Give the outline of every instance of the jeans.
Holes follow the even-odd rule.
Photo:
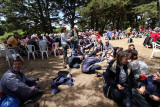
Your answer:
[[[63,59],[67,57],[67,44],[62,44],[63,50]]]
[[[19,52],[18,48],[10,48],[8,49],[13,49],[16,53],[20,53]]]
[[[89,71],[94,72],[96,70],[102,68],[98,65],[95,65],[89,69],[91,70]]]
[[[69,57],[69,67],[72,68],[79,68],[80,66],[79,65],[82,61],[81,62],[80,58],[76,57]]]
[[[112,87],[111,85],[110,93],[111,91],[111,96],[117,103],[126,107],[133,107],[132,101],[132,97],[131,90],[128,89],[130,88],[125,87],[123,91],[122,89],[122,91],[115,87]]]
[[[160,106],[160,102],[152,100],[149,96],[150,95],[146,95],[148,94],[141,96],[143,95],[140,95],[138,91],[136,89],[132,89],[132,96],[134,100],[135,100],[138,105],[138,107],[159,107]]]
[[[72,50],[75,50],[78,44],[78,41],[72,41]]]
[[[149,104],[148,103],[143,96],[139,94],[139,93],[136,89],[132,89],[132,96],[134,100],[135,100],[139,107],[149,107]]]

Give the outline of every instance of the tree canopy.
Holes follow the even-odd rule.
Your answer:
[[[64,25],[66,24],[71,26],[72,29],[76,23],[78,24],[80,29],[93,29],[102,32],[106,29],[121,29],[123,30],[130,26],[137,28],[142,25],[145,25],[151,22],[152,26],[159,26],[160,20],[160,14],[159,1],[155,0],[0,0],[0,16],[5,18],[5,20],[1,20],[1,23],[7,32],[16,30],[21,29],[26,32],[31,33],[38,33],[42,32],[47,33],[53,32],[54,27],[55,28],[54,24],[59,24],[60,26],[60,20]],[[62,16],[60,18],[60,14],[61,12]]]

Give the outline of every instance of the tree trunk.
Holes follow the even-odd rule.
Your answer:
[[[157,5],[158,15],[157,20],[156,27],[159,27],[160,25],[160,12],[159,1],[157,1]]]
[[[91,17],[91,21],[90,28],[93,29],[94,29],[94,20],[92,15]]]
[[[74,24],[75,16],[75,8],[76,10],[75,4],[75,0],[71,0],[71,11],[70,9],[72,16],[72,17],[70,21],[71,27],[73,29],[75,22]]]
[[[96,19],[96,29],[94,30],[98,31],[98,26],[99,28],[98,23],[98,19]]]

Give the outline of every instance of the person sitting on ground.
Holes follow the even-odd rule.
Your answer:
[[[97,45],[96,45],[94,50],[97,52],[102,52],[103,50],[103,44],[101,40],[102,39],[98,39],[98,41]]]
[[[135,50],[135,48],[134,44],[131,44],[129,45],[127,50],[125,50],[123,51],[129,54],[131,50]]]
[[[107,56],[107,58],[109,61],[116,60],[117,54],[123,51],[123,48],[121,47],[113,47],[113,54],[107,54],[110,56]]]
[[[97,41],[97,37],[95,32],[92,32],[92,36],[91,34],[90,38],[92,42],[92,43],[96,43]]]
[[[83,50],[84,53],[86,49],[89,49],[89,52],[92,47],[93,46],[88,39],[87,35],[86,37],[85,35],[83,42],[83,48],[82,46]]]
[[[138,59],[138,52],[135,50],[131,50],[131,54],[130,58],[131,60],[130,64],[134,75],[135,79],[138,80],[140,75],[140,65]]]
[[[36,35],[32,35],[31,39],[29,41],[28,39],[27,45],[34,45],[35,46],[35,50],[39,50],[39,47],[36,41],[37,37]]]
[[[135,100],[138,106],[139,107],[159,107],[160,105],[160,89],[159,91],[160,87],[160,71],[156,73],[155,74],[150,76],[141,83],[141,87],[137,89],[133,89],[132,92],[133,96],[132,94],[134,100]]]
[[[21,101],[19,102],[23,102],[29,99],[33,98],[33,97],[38,95],[41,94],[42,91],[39,90],[39,85],[35,82],[39,80],[37,77],[37,79],[33,78],[27,78],[24,74],[21,69],[22,69],[23,65],[23,62],[20,57],[18,57],[14,60],[13,61],[12,68],[10,69],[2,76],[1,81],[1,86],[2,90],[6,96],[7,95],[13,97],[13,99],[17,99],[17,98]]]
[[[101,67],[100,65],[97,65],[95,64],[101,62],[105,59],[103,58],[97,58],[96,55],[96,51],[92,51],[90,55],[90,56],[83,60],[81,68],[83,73],[97,73],[98,76],[100,73],[99,71],[96,71],[102,68]]]
[[[96,31],[97,41],[100,39],[101,39],[101,37],[98,31]]]
[[[138,60],[138,54],[137,50],[131,50],[130,56],[131,62],[130,60],[130,65],[133,71],[134,76],[136,80],[138,80],[140,76],[140,74],[146,75],[149,74],[149,68],[147,64],[145,62]]]
[[[103,57],[107,56],[109,49],[110,51],[110,55],[112,53],[114,49],[113,48],[112,44],[109,43],[109,40],[105,40],[105,44],[103,48],[103,56],[102,54]]]
[[[79,45],[78,44],[75,50],[72,50],[72,53],[70,57],[69,58],[69,67],[72,68],[79,68],[80,66],[79,65],[82,61],[84,59],[84,55],[81,51],[81,46]]]
[[[128,54],[124,53],[125,52],[121,52],[117,54],[117,59],[110,62],[109,65],[106,70],[103,74],[105,80],[104,89],[104,95],[107,97],[112,98],[119,104],[126,107],[133,107],[132,100],[132,93],[131,95],[132,88],[137,88],[138,86],[134,78],[134,76],[132,72],[132,70],[128,65]]]

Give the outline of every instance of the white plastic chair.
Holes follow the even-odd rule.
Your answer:
[[[53,50],[55,57],[56,55],[56,51],[57,49],[59,54],[59,42],[56,42],[52,44],[52,52]],[[55,49],[54,47],[55,45]]]
[[[42,43],[44,44],[39,44],[39,48],[42,56],[42,60],[43,58],[44,60],[43,53],[46,53],[48,59],[48,47],[46,43]]]
[[[8,50],[11,54],[14,60],[16,60],[17,55],[18,56],[24,61],[20,54],[18,53],[13,49],[8,49]]]
[[[12,59],[16,60],[17,55],[18,56],[24,61],[22,57],[21,57],[19,53],[18,53],[13,49],[9,49],[5,50],[6,52],[6,61],[8,61],[9,68],[10,66],[10,59],[14,60]]]
[[[4,49],[7,50],[8,49],[8,45],[7,44],[3,44]]]
[[[5,57],[5,49],[4,49],[0,47],[0,58],[3,54]]]
[[[26,50],[28,54],[28,59],[29,61],[30,53],[31,53],[35,61],[35,52],[38,56],[38,54],[35,50],[35,46],[33,45],[26,45],[25,48],[26,46]]]
[[[152,42],[153,50],[153,51],[150,58],[151,59],[156,52],[160,52],[160,45],[155,42]]]
[[[0,58],[3,54],[5,57],[6,51],[8,49],[8,45],[6,44],[2,44],[2,47],[0,47]]]

